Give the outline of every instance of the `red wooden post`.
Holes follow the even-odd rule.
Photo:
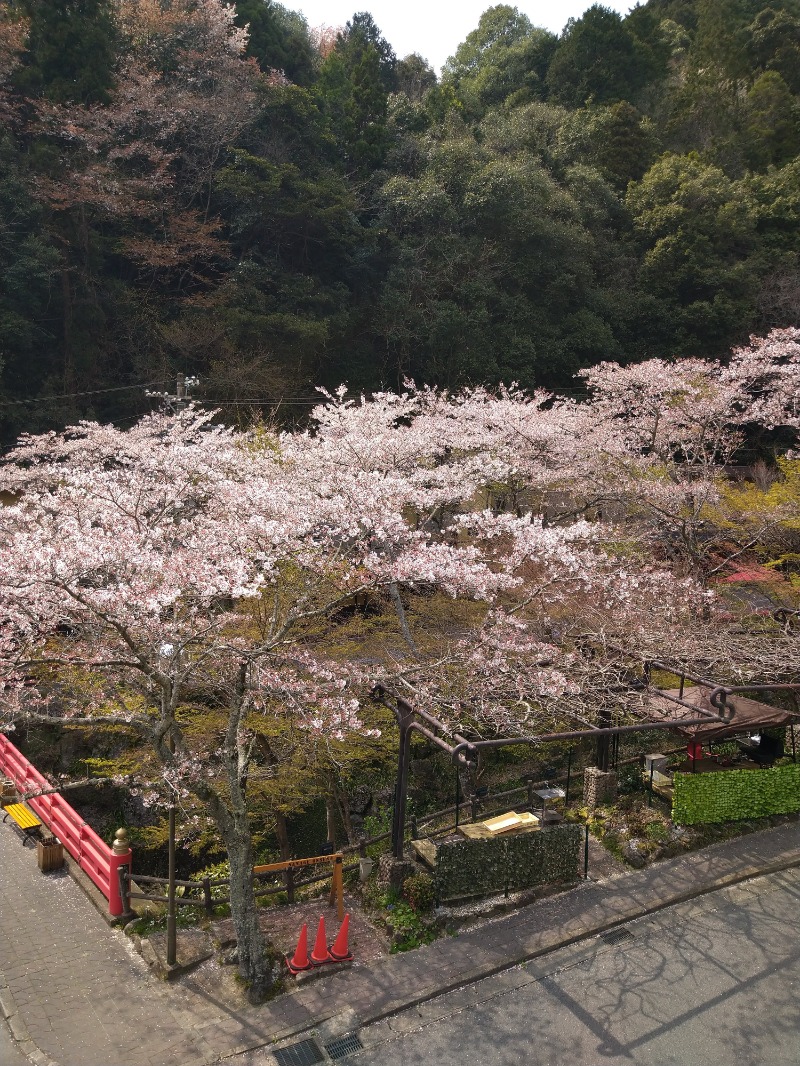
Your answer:
[[[118,868],[127,864],[130,873],[132,854],[125,828],[116,830],[114,843],[109,858],[109,870],[108,889],[109,913],[116,918],[129,910],[120,896],[120,891]]]

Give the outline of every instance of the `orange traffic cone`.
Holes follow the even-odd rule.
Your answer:
[[[324,916],[321,916],[316,937],[314,948],[310,957],[311,964],[315,966],[319,966],[332,961],[332,960],[327,948]]]
[[[296,950],[292,959],[286,958],[287,963],[289,970],[293,975],[311,968],[311,963],[308,956],[307,939],[307,924],[304,923],[301,929]]]
[[[345,915],[336,938],[329,952],[333,961],[338,962],[347,962],[352,961],[353,957],[348,948],[348,936],[350,916],[349,913]]]

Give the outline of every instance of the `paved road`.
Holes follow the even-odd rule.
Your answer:
[[[800,976],[800,870],[791,870],[745,883],[630,923],[625,929],[632,935],[612,945],[599,938],[562,950],[450,994],[361,1031],[366,1050],[347,1058],[351,1066],[462,1066],[465,1062],[491,1066],[617,1066],[798,1066],[800,1062],[800,1018],[797,1007]]]
[[[590,882],[423,949],[338,971],[256,1008],[235,1005],[225,993],[188,982],[177,988],[157,982],[120,931],[109,929],[69,876],[59,873],[41,876],[34,855],[7,826],[0,826],[0,1005],[25,1053],[39,1066],[53,1060],[60,1066],[209,1066],[233,1055],[237,1066],[275,1065],[269,1047],[318,1032],[324,1040],[361,1030],[368,1037],[386,1041],[386,1055],[395,1053],[398,1027],[454,1014],[458,1000],[440,995],[447,989],[466,987],[464,1007],[535,982],[539,998],[500,1028],[485,1062],[547,1062],[547,1047],[558,1048],[582,1032],[575,1053],[586,1047],[594,1054],[587,1066],[609,1059],[608,1048],[597,1052],[599,1037],[591,1041],[591,1026],[606,1025],[622,1047],[658,1047],[658,1036],[629,1031],[639,1016],[626,1000],[615,1014],[611,1004],[591,998],[611,956],[601,956],[585,990],[569,985],[562,990],[539,979],[553,971],[535,968],[571,942],[595,957],[590,937],[748,878],[800,867],[799,823],[793,822],[602,882]],[[635,996],[655,995],[654,1012],[668,992],[700,971],[700,960],[683,977],[670,960],[640,962],[672,975],[664,990],[646,981],[632,984]],[[461,1035],[457,1029],[442,1041],[442,1054],[422,1050],[414,1061],[446,1061]],[[727,1061],[724,1066],[786,1066],[786,1060],[753,1057]],[[752,935],[754,950],[745,952],[742,967],[756,959],[770,929]],[[767,973],[752,979],[779,1001],[783,984],[773,990]],[[637,935],[625,960],[638,958],[646,937]],[[521,1049],[507,1033],[537,1033],[535,1046],[527,1036]],[[557,1001],[549,1022],[539,1008],[544,1001]],[[753,1016],[764,1015],[764,1002],[756,1002]],[[598,987],[614,991],[620,980],[615,974],[612,983]],[[489,1012],[484,1023],[490,1033],[495,1022]],[[684,953],[697,943],[687,933]],[[779,960],[782,941],[775,946],[774,957]],[[730,997],[730,990],[720,986],[719,995]],[[712,966],[708,984],[719,975]],[[669,1060],[690,1066],[689,1059]],[[636,1062],[633,1051],[623,1061]],[[582,1066],[576,1056],[568,1066]],[[411,1043],[406,1054],[418,1055]]]
[[[4,1020],[0,1017],[0,1063],[4,1066],[30,1066],[30,1061],[19,1051],[15,1042],[12,1038],[7,1025]]]
[[[35,850],[24,846],[6,824],[0,827],[0,1000],[13,1000],[17,1012],[14,1022],[23,1021],[30,1042],[19,1050],[41,1049],[42,1061],[52,1060],[64,1066],[164,1066],[177,1062],[202,1062],[206,1057],[189,1027],[182,1024],[180,1000],[154,979],[122,933],[107,926],[65,871],[43,876],[38,872]]]

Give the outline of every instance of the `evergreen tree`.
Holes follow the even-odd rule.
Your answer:
[[[334,47],[323,63],[320,73],[318,89],[323,109],[327,115],[348,169],[355,173],[363,174],[380,165],[388,148],[387,119],[387,96],[394,89],[396,59],[390,45],[386,42],[369,14],[361,13],[355,15],[338,36]]]
[[[15,79],[17,86],[29,96],[43,96],[54,101],[86,104],[107,103],[114,78],[117,36],[112,5],[108,0],[20,0],[17,7],[30,21],[27,50]]]
[[[653,75],[651,57],[642,52],[633,33],[628,28],[619,14],[596,3],[579,19],[569,21],[555,51],[546,78],[553,98],[567,106],[578,107],[590,99],[596,103],[615,102],[624,99],[631,100]]]
[[[247,26],[249,35],[247,54],[256,58],[262,70],[279,69],[292,81],[300,85],[311,85],[316,77],[315,53],[309,37],[307,25],[303,16],[269,0],[236,0],[237,25]]]
[[[544,82],[549,63],[557,44],[557,38],[546,30],[535,28],[527,17],[514,7],[502,4],[487,9],[481,17],[478,27],[472,31],[445,65],[443,72],[443,84],[452,86],[468,115],[480,118],[491,108],[507,102],[518,104],[546,96]]]

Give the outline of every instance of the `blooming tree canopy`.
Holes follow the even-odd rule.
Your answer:
[[[248,782],[258,756],[258,722],[282,714],[312,738],[367,733],[358,709],[368,681],[391,676],[428,701],[444,700],[456,718],[469,695],[472,716],[490,731],[507,728],[519,717],[506,699],[510,693],[546,702],[576,688],[559,664],[560,652],[542,639],[543,599],[571,589],[620,605],[629,597],[625,582],[609,592],[610,562],[587,523],[547,530],[537,519],[474,509],[475,492],[486,472],[474,446],[458,452],[421,431],[404,400],[385,396],[353,405],[335,399],[317,413],[317,432],[293,435],[237,434],[194,410],[151,416],[128,432],[86,423],[59,434],[24,439],[1,465],[0,486],[11,501],[0,510],[0,651],[4,676],[3,715],[8,724],[22,716],[127,726],[149,742],[171,794],[196,796],[214,821],[230,855],[232,908],[239,938],[241,971],[258,991],[269,980],[252,898]],[[397,607],[407,644],[368,664],[331,655],[324,636],[336,611],[363,594],[385,595]],[[417,646],[405,619],[401,594],[417,587],[485,605],[469,623],[458,625],[436,649]],[[204,715],[212,723],[200,734],[195,725]]]
[[[466,723],[480,736],[517,735],[593,721],[624,668],[597,655],[597,647],[655,648],[692,628],[709,610],[709,595],[689,576],[678,577],[654,560],[647,527],[576,517],[586,497],[623,503],[637,488],[647,507],[673,515],[733,450],[741,428],[751,422],[798,427],[799,343],[794,330],[737,352],[729,367],[699,363],[598,368],[585,374],[593,393],[586,403],[475,389],[454,397],[423,388],[359,399],[327,394],[304,433],[234,432],[196,409],[151,415],[127,432],[86,422],[62,433],[26,438],[0,463],[0,528],[0,666],[4,680],[1,714],[8,727],[22,717],[123,724],[148,742],[169,795],[195,797],[215,824],[230,857],[232,910],[239,940],[240,970],[258,995],[269,984],[269,970],[255,915],[251,878],[253,851],[249,797],[266,723],[281,719],[312,741],[370,735],[362,707],[373,682],[389,683],[454,726]],[[337,644],[337,618],[365,596],[377,599],[396,620],[370,648]],[[409,621],[406,604],[434,595],[453,605],[435,623]],[[673,512],[660,502],[671,496],[683,501]]]

